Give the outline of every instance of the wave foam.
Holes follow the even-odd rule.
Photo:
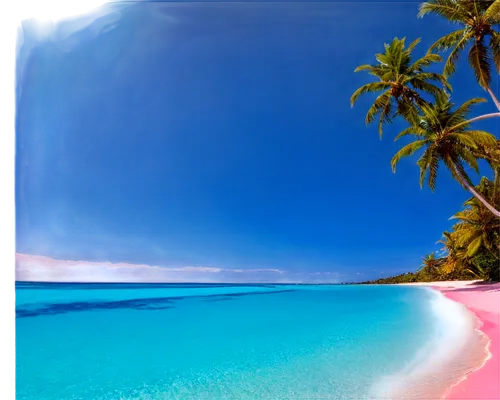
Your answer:
[[[394,400],[399,399],[403,400],[429,398],[442,398],[447,389],[463,379],[466,374],[482,365],[488,356],[488,340],[483,333],[477,330],[477,320],[474,314],[461,304],[449,299],[437,290],[426,288],[421,288],[431,293],[430,307],[436,319],[436,323],[433,328],[432,337],[417,353],[411,362],[395,375],[388,376],[373,385],[370,398],[381,400],[388,399]]]

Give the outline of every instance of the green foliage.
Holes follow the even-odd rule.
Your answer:
[[[442,161],[449,169],[453,177],[463,184],[464,180],[470,185],[471,181],[466,171],[467,166],[478,172],[478,163],[472,151],[479,151],[480,146],[488,147],[495,146],[497,142],[494,136],[487,132],[469,129],[471,121],[466,118],[472,106],[485,100],[478,97],[470,100],[453,110],[454,105],[446,93],[442,92],[436,98],[436,102],[423,106],[421,116],[397,136],[395,140],[408,135],[414,136],[417,140],[405,146],[395,154],[391,161],[391,165],[394,172],[401,158],[410,156],[420,149],[425,148],[424,152],[417,162],[420,169],[420,186],[422,186],[426,178],[429,187],[434,190],[439,165]]]
[[[453,226],[452,232],[444,232],[442,239],[437,242],[444,245],[443,249],[446,255],[437,259],[433,252],[424,257],[420,269],[414,273],[407,273],[388,278],[380,279],[366,283],[400,283],[479,279],[500,281],[500,219],[491,213],[475,196],[464,202],[464,208],[451,217],[459,221]],[[483,177],[480,183],[475,189],[497,207],[500,206],[500,194],[495,183]]]
[[[361,282],[361,284],[396,284],[420,282],[433,282],[440,281],[463,280],[471,280],[478,279],[475,275],[465,270],[460,271],[456,271],[446,274],[442,274],[427,272],[409,272],[386,278],[381,278],[376,280]]]
[[[430,47],[429,52],[451,50],[443,70],[443,75],[449,78],[455,71],[455,66],[461,52],[469,45],[468,61],[474,72],[478,83],[484,88],[489,88],[492,79],[491,70],[493,65],[500,74],[500,39],[499,34],[493,27],[500,23],[500,0],[432,0],[421,4],[419,18],[431,13],[439,15],[456,24],[461,25],[461,29],[452,32],[439,39]]]
[[[496,217],[485,208],[483,204],[474,197],[464,203],[465,209],[455,214],[452,218],[459,220],[453,227],[456,238],[455,246],[464,249],[466,257],[472,257],[479,253],[482,249],[491,253],[500,256],[498,246],[500,243],[500,218]],[[489,200],[497,208],[500,204],[500,194],[495,190],[494,183],[483,177],[476,190]]]
[[[390,163],[394,172],[401,158],[411,156],[419,150],[425,149],[417,163],[420,169],[420,187],[426,180],[429,187],[434,191],[439,167],[442,163],[448,168],[452,175],[463,187],[476,195],[472,189],[472,182],[466,170],[471,169],[479,173],[478,157],[485,159],[496,173],[500,172],[500,145],[494,136],[487,132],[470,128],[475,120],[500,116],[500,113],[469,119],[469,114],[473,105],[487,101],[480,98],[471,99],[454,109],[454,105],[446,89],[452,90],[445,77],[452,73],[460,50],[469,43],[468,35],[472,32],[477,36],[469,52],[469,61],[480,84],[489,90],[491,78],[491,62],[500,61],[500,35],[488,25],[500,19],[493,11],[500,9],[499,0],[485,1],[479,6],[475,0],[433,0],[421,6],[420,16],[433,12],[455,21],[473,25],[447,35],[436,42],[424,57],[412,62],[412,53],[419,41],[415,40],[406,48],[404,39],[395,38],[390,44],[384,44],[385,52],[376,55],[377,65],[361,65],[354,72],[365,71],[378,78],[378,81],[363,85],[354,92],[351,98],[351,107],[360,96],[367,93],[380,93],[368,111],[365,121],[368,125],[379,117],[378,130],[382,137],[382,126],[386,123],[391,123],[399,115],[411,125],[399,133],[396,140],[409,135],[415,136],[416,140],[406,145],[395,154]],[[444,69],[444,75],[423,71],[427,67],[442,60],[432,50],[446,50],[453,47]],[[490,46],[486,46],[484,40],[486,36],[491,37]],[[488,205],[490,212],[500,215],[499,211]],[[466,18],[472,18],[477,22],[472,23]],[[441,86],[435,86],[431,81],[438,82]],[[490,89],[490,94],[495,98]]]
[[[458,221],[453,227],[452,232],[445,232],[439,242],[443,243],[448,254],[442,268],[442,273],[447,273],[465,271],[479,279],[497,280],[500,267],[500,219],[490,212],[475,196],[464,202],[464,209],[456,213],[452,218]],[[500,204],[500,193],[495,182],[483,177],[475,189],[494,206],[498,208]]]
[[[449,280],[467,280],[478,279],[474,273],[465,269],[451,271],[447,272],[443,270],[443,266],[446,262],[446,257],[436,258],[433,252],[423,258],[423,262],[421,268],[416,272],[409,272],[386,278],[381,278],[376,280],[361,282],[365,284],[395,284],[421,282],[448,281]]]
[[[472,269],[476,271],[481,278],[488,280],[496,281],[500,281],[500,261],[494,255],[485,252],[481,252],[474,257],[472,261]]]
[[[490,146],[486,145],[479,145],[477,149],[471,150],[474,156],[479,159],[484,159],[490,166],[493,171],[500,170],[500,140],[497,140],[495,144]]]
[[[368,111],[365,120],[366,124],[370,124],[378,118],[378,132],[382,136],[382,127],[384,123],[390,123],[397,115],[409,120],[414,120],[421,106],[428,103],[424,98],[424,94],[435,96],[440,93],[442,87],[451,88],[445,78],[440,74],[424,71],[424,69],[434,63],[442,61],[441,56],[434,54],[428,54],[416,61],[412,61],[412,52],[421,39],[417,39],[405,48],[405,38],[400,39],[395,38],[390,44],[384,44],[385,52],[376,54],[375,58],[379,62],[375,65],[362,65],[355,69],[355,72],[366,71],[371,75],[376,77],[378,81],[366,84],[357,89],[353,94],[350,100],[352,107],[360,96],[367,93],[380,93]]]
[[[457,106],[453,105],[449,92],[451,88],[447,80],[455,71],[457,61],[462,52],[468,49],[468,61],[480,86],[487,90],[500,112],[500,105],[490,88],[493,72],[500,72],[500,33],[493,29],[500,24],[500,0],[430,0],[420,5],[419,17],[435,13],[460,27],[436,41],[422,57],[413,62],[413,52],[420,40],[415,41],[405,48],[405,39],[396,38],[389,44],[384,44],[385,52],[376,55],[377,65],[361,65],[355,71],[366,71],[379,80],[359,87],[351,97],[351,106],[364,93],[379,93],[366,116],[367,125],[378,118],[380,136],[383,124],[390,123],[397,117],[401,117],[410,125],[398,134],[395,139],[414,137],[413,141],[402,147],[390,161],[394,172],[401,159],[422,152],[417,162],[420,172],[420,187],[427,181],[428,186],[434,191],[439,165],[444,165],[455,179],[475,196],[465,202],[463,209],[453,216],[457,221],[450,232],[444,232],[440,241],[444,246],[445,256],[437,258],[432,254],[424,256],[421,268],[417,271],[364,283],[401,283],[425,281],[464,279],[475,279],[500,280],[500,149],[500,141],[490,133],[472,127],[473,122],[488,118],[499,117],[500,113],[491,113],[470,119],[470,114],[474,106],[486,101],[478,97]],[[493,174],[492,181],[483,176],[479,185],[474,188],[467,171],[472,170],[479,174],[479,159],[485,160],[489,165]],[[426,71],[427,67],[443,60],[433,52],[449,51],[442,75]]]

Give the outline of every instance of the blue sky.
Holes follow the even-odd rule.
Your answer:
[[[448,219],[469,196],[442,168],[435,193],[419,188],[416,158],[403,160],[394,175],[388,163],[401,144],[392,142],[401,124],[386,128],[382,142],[374,126],[365,127],[364,119],[371,97],[365,97],[351,110],[348,99],[357,87],[370,81],[368,74],[352,72],[358,65],[374,62],[374,54],[395,37],[422,38],[416,54],[423,54],[431,43],[454,28],[435,16],[417,20],[418,2],[372,3],[188,3],[141,2],[109,5],[87,16],[49,27],[32,20],[23,23],[23,39],[18,55],[16,174],[17,252],[61,259],[136,263],[169,267],[190,266],[251,270],[276,268],[300,276],[326,271],[343,281],[366,279],[417,269],[424,254],[439,249],[435,243],[451,224]],[[452,81],[456,103],[487,93],[477,86],[464,56]],[[480,126],[499,136],[498,122],[486,121]],[[477,113],[495,111],[491,102],[477,107]]]

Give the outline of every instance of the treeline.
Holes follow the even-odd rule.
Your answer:
[[[381,278],[376,280],[361,282],[358,284],[396,284],[418,282],[433,282],[438,281],[461,280],[466,280],[479,279],[471,273],[467,271],[455,271],[447,274],[443,274],[435,273],[424,271],[418,271],[416,272],[409,272],[398,275],[391,277],[385,278]]]

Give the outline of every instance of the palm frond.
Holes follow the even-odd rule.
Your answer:
[[[462,211],[458,212],[452,216],[452,219],[457,219],[462,222],[460,222],[454,225],[453,228],[456,232],[463,229],[467,229],[469,224],[476,224],[477,220],[476,216],[474,215],[471,216],[470,210],[464,210],[466,211]],[[472,199],[470,199],[464,203],[464,206],[469,206],[471,205],[470,200]]]
[[[462,150],[459,157],[464,163],[468,165],[477,173],[479,173],[479,167],[477,159],[474,156],[470,151],[466,149],[462,149]]]
[[[420,18],[430,13],[434,13],[439,15],[451,21],[455,21],[457,22],[461,20],[461,10],[456,1],[448,0],[430,0],[432,1],[425,2],[420,5],[419,10],[418,17]]]
[[[432,44],[428,50],[428,54],[429,53],[435,50],[438,51],[446,51],[451,48],[455,46],[460,42],[462,38],[467,35],[470,30],[469,28],[465,28],[450,33],[444,36],[438,40],[433,44]]]
[[[417,75],[417,78],[420,79],[437,81],[443,85],[447,90],[451,92],[452,91],[452,87],[446,78],[442,74],[431,72],[422,72]]]
[[[422,104],[421,109],[423,116],[421,123],[423,128],[436,133],[437,131],[442,129],[443,123],[439,110],[439,105],[440,101],[439,96],[436,99],[436,104],[431,103],[429,104]]]
[[[399,140],[401,137],[409,135],[413,135],[421,138],[426,136],[427,132],[423,129],[418,126],[411,125],[410,127],[406,128],[397,135],[394,140],[395,141]]]
[[[462,147],[466,147],[470,148],[475,149],[477,146],[474,140],[468,135],[464,133],[453,133],[448,135],[448,136],[451,140],[452,138],[455,143],[452,144],[456,144],[456,141]]]
[[[453,154],[450,154],[442,158],[444,163],[450,171],[452,175],[460,184],[466,188],[463,181],[464,181],[470,185],[472,185],[472,182],[470,178],[464,168],[457,155]]]
[[[391,66],[391,56],[386,53],[377,53],[375,56],[375,57],[379,64],[380,64],[385,67],[389,67],[390,64]]]
[[[468,136],[475,142],[476,146],[480,145],[493,148],[498,145],[497,144],[497,140],[495,136],[488,132],[479,130],[467,130],[467,131],[463,133]]]
[[[464,124],[460,126],[468,126],[468,124],[465,124],[465,119],[470,112],[473,105],[487,102],[487,100],[483,98],[472,98],[461,105],[451,114],[447,122],[446,126],[451,127],[460,124]]]
[[[500,22],[500,0],[495,0],[486,10],[483,15],[485,19],[491,23],[492,24],[496,24]]]
[[[456,66],[455,64],[459,57],[460,53],[466,46],[471,37],[470,34],[467,34],[462,37],[454,47],[450,53],[444,67],[443,71],[443,75],[446,77],[453,75],[456,70]]]
[[[375,67],[371,65],[367,64],[365,64],[357,67],[354,71],[355,72],[363,71],[366,70],[370,71],[374,69]]]
[[[436,94],[443,89],[436,86],[426,81],[436,81],[440,83],[446,89],[451,92],[452,91],[452,87],[448,81],[443,75],[438,73],[427,72],[425,73],[418,73],[417,75],[406,78],[407,82],[412,84],[416,88],[422,90],[434,95]],[[418,86],[426,87],[428,89],[422,89]],[[427,85],[431,85],[434,87],[431,88]],[[424,85],[426,86],[422,86],[422,82]]]
[[[490,40],[490,45],[492,56],[497,72],[500,74],[500,33],[496,32],[497,31],[492,31],[492,34]],[[500,11],[499,14],[500,16]]]
[[[378,131],[380,138],[382,138],[383,132],[383,124],[386,123],[391,123],[392,121],[392,117],[393,113],[392,108],[392,98],[389,93],[386,93],[388,99],[383,105],[380,109],[379,121],[378,126]]]
[[[416,123],[418,116],[419,109],[417,108],[426,103],[421,97],[414,99],[405,98],[404,96],[396,101],[397,106],[397,110],[396,115],[400,116],[406,120],[406,121],[412,125]]]
[[[465,223],[461,224],[458,224],[453,227],[457,236],[457,240],[456,242],[457,246],[467,248],[471,242],[477,239],[477,237],[481,237],[481,231],[473,226],[476,224],[470,224]]]
[[[405,51],[405,52],[408,56],[420,42],[422,40],[419,38],[416,39],[410,43]],[[403,38],[401,51],[403,50],[404,46],[404,39],[406,38]]]
[[[479,236],[472,242],[471,242],[467,248],[467,252],[466,255],[467,257],[471,257],[475,256],[483,245],[483,238],[480,236]]]
[[[467,247],[467,251],[466,255],[469,257],[475,256],[483,244],[483,239],[481,235],[480,235],[474,239]]]
[[[484,159],[490,166],[493,171],[495,176],[495,181],[499,184],[496,186],[500,187],[500,142],[498,139],[495,144],[491,145],[478,145],[478,149],[474,153],[475,157],[480,159]]]
[[[386,82],[373,82],[364,85],[359,88],[355,91],[351,97],[350,101],[351,107],[352,107],[359,97],[363,94],[370,92],[376,92],[387,89],[391,86],[390,83]]]
[[[428,141],[426,140],[419,140],[414,142],[413,142],[405,146],[398,151],[391,160],[391,166],[394,173],[396,171],[396,167],[401,158],[405,157],[410,156],[428,143]]]
[[[425,151],[424,153],[417,162],[417,164],[419,167],[420,171],[420,175],[419,182],[420,188],[422,188],[425,181],[426,176],[428,172],[428,167],[430,163],[430,160],[432,156],[433,149],[432,147],[428,147]]]
[[[410,65],[408,69],[413,72],[417,72],[421,71],[423,67],[426,67],[434,63],[440,62],[442,61],[442,57],[437,54],[432,53],[428,53],[423,57],[417,60],[412,64]]]
[[[476,41],[471,48],[469,52],[469,62],[475,74],[477,80],[480,85],[485,89],[489,87],[491,80],[491,76],[490,57],[488,48],[484,45],[483,41]]]
[[[417,162],[420,169],[420,175],[419,184],[421,189],[425,183],[425,179],[427,176],[427,183],[431,190],[435,190],[435,184],[438,171],[439,167],[439,155],[436,151],[435,146],[429,146],[421,157]]]
[[[374,121],[374,120],[379,113],[386,108],[388,103],[390,103],[391,99],[390,91],[386,91],[379,95],[376,99],[368,111],[365,119],[365,123],[368,124]],[[388,118],[385,115],[384,118]]]

